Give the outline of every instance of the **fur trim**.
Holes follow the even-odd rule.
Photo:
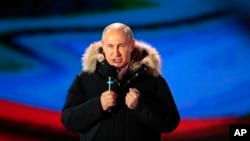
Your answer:
[[[150,75],[152,75],[157,76],[161,74],[161,63],[160,56],[157,50],[147,43],[142,41],[138,41],[136,40],[135,48],[133,52],[132,52],[130,65],[129,66],[129,71],[133,72],[134,71],[140,68],[141,65],[145,65],[149,67],[148,71],[146,72]],[[83,71],[87,72],[92,73],[95,71],[97,62],[98,60],[100,62],[104,60],[104,57],[100,41],[98,41],[91,44],[90,45],[86,50],[82,57],[82,63]]]

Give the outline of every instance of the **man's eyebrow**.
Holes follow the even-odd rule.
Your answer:
[[[109,43],[105,44],[108,46],[113,46],[113,44]]]

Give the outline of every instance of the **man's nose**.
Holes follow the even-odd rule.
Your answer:
[[[115,48],[114,52],[116,56],[120,55],[120,51],[118,46],[117,48]]]

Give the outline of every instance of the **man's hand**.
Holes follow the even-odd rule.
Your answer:
[[[130,88],[128,93],[127,93],[125,98],[125,102],[128,108],[133,110],[137,107],[139,100],[140,96],[140,92],[135,88]]]
[[[101,98],[100,99],[102,108],[105,112],[109,107],[112,107],[116,105],[116,99],[118,95],[113,91],[109,90],[106,91],[101,94]]]

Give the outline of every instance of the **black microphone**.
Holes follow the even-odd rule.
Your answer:
[[[108,86],[108,90],[111,90],[116,92],[117,90],[117,86],[119,86],[120,85],[118,81],[117,82],[117,77],[118,73],[116,68],[108,63],[107,60],[103,60],[101,63],[102,67],[102,71],[104,75],[108,78],[107,82]],[[110,112],[112,112],[112,107],[109,107],[107,111]]]

